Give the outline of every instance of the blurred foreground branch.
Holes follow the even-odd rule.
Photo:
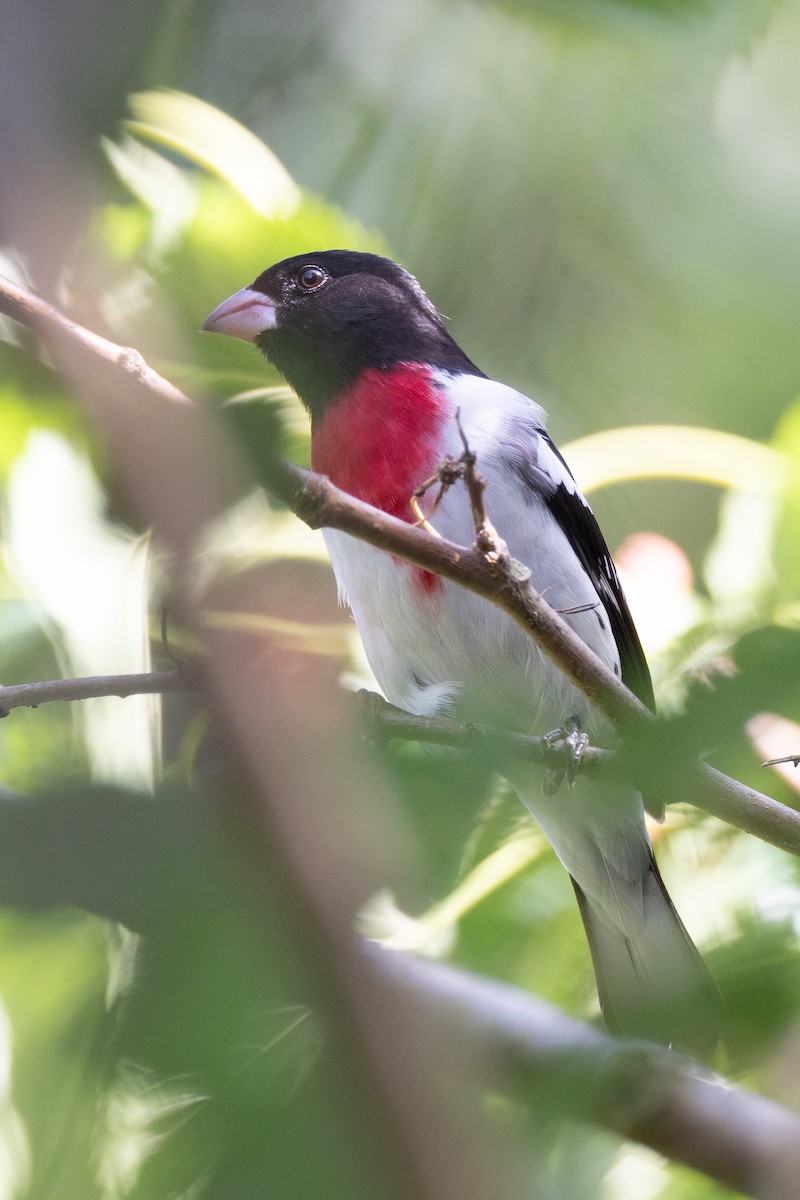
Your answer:
[[[712,1074],[681,1054],[649,1043],[619,1040],[563,1014],[521,988],[457,968],[349,937],[348,963],[369,1001],[380,999],[389,1020],[382,1032],[399,1045],[435,1047],[445,1096],[496,1090],[549,1115],[578,1120],[637,1142],[734,1190],[764,1200],[794,1200],[800,1169],[800,1116]],[[171,789],[159,792],[158,801],[108,788],[83,788],[36,797],[0,795],[0,904],[32,909],[74,906],[123,923],[156,942],[173,929],[171,919],[188,909],[201,913],[198,937],[203,955],[219,948],[209,937],[218,891],[220,841],[214,815],[202,797]],[[300,1003],[320,1003],[304,989],[291,999]],[[167,934],[170,958],[176,954],[173,931]],[[494,1197],[510,1195],[499,1185]],[[87,843],[96,851],[87,858]]]
[[[310,526],[337,528],[457,583],[495,603],[517,621],[601,711],[625,733],[652,730],[655,718],[532,587],[508,557],[457,545],[371,507],[339,490],[326,479],[277,457],[261,465],[272,492]],[[202,454],[205,441],[214,441],[201,424],[190,428],[185,420],[192,411],[190,399],[146,365],[138,352],[121,347],[72,322],[61,312],[10,280],[0,277],[0,311],[36,332],[50,348],[63,353],[74,350],[78,358],[69,358],[68,376],[77,374],[78,364],[90,372],[94,363],[107,389],[110,375],[142,403],[179,406],[183,434],[195,438],[194,455]],[[675,786],[680,783],[680,798],[780,848],[800,856],[800,813],[696,761],[671,772],[666,803],[675,798]],[[132,432],[97,394],[97,387],[91,386],[93,412],[105,423],[107,439],[130,438]],[[166,512],[154,513],[167,537],[185,541],[185,507],[177,504]],[[132,454],[137,447],[119,445],[119,454]],[[234,468],[221,473],[224,480],[235,474]],[[646,779],[646,788],[653,793],[653,778]],[[135,430],[136,436],[147,438],[147,430]],[[211,497],[202,497],[211,508]]]

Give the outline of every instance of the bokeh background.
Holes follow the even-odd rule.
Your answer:
[[[654,670],[668,749],[688,744],[720,767],[796,807],[798,772],[762,770],[763,758],[800,752],[798,597],[800,593],[800,4],[793,0],[293,0],[139,0],[37,0],[0,9],[0,267],[114,342],[133,347],[240,435],[244,482],[201,542],[193,594],[224,628],[231,580],[245,580],[261,638],[308,648],[294,625],[306,623],[345,696],[370,678],[345,614],[338,612],[320,541],[255,487],[266,445],[308,463],[308,429],[298,405],[249,347],[198,335],[199,324],[219,301],[285,254],[340,245],[390,254],[417,275],[474,362],[542,402],[617,554]],[[29,797],[0,879],[0,1198],[373,1195],[339,1160],[342,1081],[325,1057],[325,1035],[282,958],[303,960],[302,924],[266,911],[236,831],[237,767],[215,722],[190,701],[144,698],[17,711],[0,725],[1,779]],[[164,543],[150,537],[141,495],[121,482],[109,447],[34,337],[0,321],[0,468],[3,484],[0,676],[5,683],[164,666],[157,607],[171,596],[170,653],[191,653]],[[377,838],[391,845],[384,877],[371,861],[357,887],[361,927],[399,945],[514,982],[584,1018],[598,1020],[589,960],[567,878],[518,806],[481,762],[382,743],[343,757],[335,775],[363,790],[363,755],[381,779]],[[700,813],[682,795],[653,836],[671,893],[726,995],[727,1033],[716,1066],[743,1084],[795,1104],[800,1002],[797,860]],[[491,1095],[480,1106],[516,1147],[519,1195],[683,1200],[731,1194],[646,1152],[553,1116],[558,1096],[531,1110]],[[332,814],[337,838],[364,849],[357,815]],[[308,703],[309,745],[320,708]],[[330,763],[319,762],[321,806]]]

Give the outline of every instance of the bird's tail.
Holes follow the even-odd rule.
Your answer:
[[[572,877],[591,952],[603,1014],[609,1028],[626,1036],[642,1037],[674,1045],[703,1057],[710,1053],[718,1041],[722,1008],[720,994],[674,907],[658,871],[646,829],[641,798],[636,791],[599,780],[579,777],[567,792],[547,793],[536,787],[530,768],[513,766],[506,773]]]
[[[643,920],[634,934],[610,923],[573,878],[574,886],[591,953],[603,1015],[610,1030],[629,1036],[646,1038],[673,1045],[704,1058],[712,1052],[719,1039],[722,1003],[719,991],[669,897],[651,852],[649,868],[642,884]]]

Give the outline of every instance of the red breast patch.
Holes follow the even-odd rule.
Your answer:
[[[401,364],[387,371],[366,369],[354,386],[331,404],[312,432],[312,469],[329,477],[335,485],[367,503],[408,522],[416,520],[409,503],[414,490],[435,472],[441,457],[440,431],[450,409],[441,391],[432,381],[432,369],[421,364]],[[412,567],[422,590],[430,594],[442,586],[440,578],[430,573]]]

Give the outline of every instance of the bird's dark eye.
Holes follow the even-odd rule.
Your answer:
[[[314,290],[320,286],[327,278],[326,272],[321,268],[317,266],[310,265],[303,268],[299,271],[297,278],[298,282],[303,289],[309,291]]]

